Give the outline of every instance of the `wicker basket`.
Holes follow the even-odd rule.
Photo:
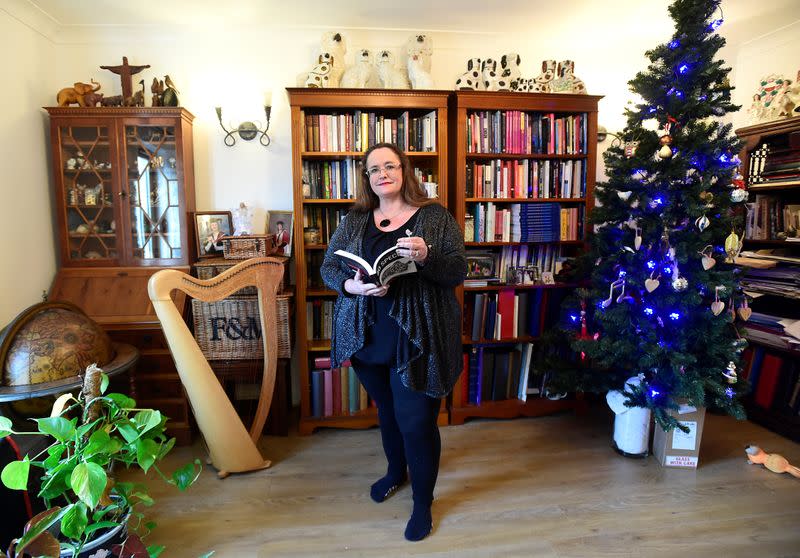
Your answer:
[[[233,260],[229,260],[219,257],[200,260],[194,264],[195,273],[198,278],[205,280],[210,279],[220,274],[241,262]],[[284,291],[288,278],[288,257],[280,255],[272,255],[272,257],[281,261],[284,267],[284,273],[279,284],[278,291],[280,293]],[[257,295],[257,288],[254,286],[249,286],[235,292],[232,296]]]
[[[213,360],[238,360],[263,358],[263,345],[258,307],[258,298],[254,296],[228,298],[217,302],[207,303],[193,299],[192,304],[194,328],[194,334],[200,348],[206,358]],[[291,358],[290,295],[278,295],[276,305],[278,358]]]
[[[234,259],[239,260],[257,257],[264,257],[272,255],[276,250],[275,234],[267,234],[265,235],[248,235],[223,237],[221,241],[223,245],[223,254],[225,259]]]

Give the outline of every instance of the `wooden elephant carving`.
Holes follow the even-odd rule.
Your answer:
[[[100,84],[91,79],[91,84],[79,82],[74,83],[73,87],[62,88],[57,95],[57,100],[58,106],[68,106],[72,104],[77,104],[82,107],[87,106],[84,99],[84,95],[98,91],[101,86]]]

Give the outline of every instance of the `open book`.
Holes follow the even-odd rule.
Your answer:
[[[393,246],[377,256],[375,262],[371,264],[359,256],[343,250],[336,250],[334,253],[343,259],[344,263],[354,270],[361,270],[362,280],[366,283],[373,283],[377,285],[388,285],[391,280],[397,276],[414,273],[418,270],[415,264],[409,257],[398,255],[397,246]]]

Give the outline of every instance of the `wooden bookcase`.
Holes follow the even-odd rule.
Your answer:
[[[558,209],[573,210],[571,229],[562,241],[561,214],[558,210],[558,231],[549,230],[536,237],[542,242],[514,241],[507,231],[498,233],[502,239],[484,237],[483,241],[464,238],[469,263],[485,255],[496,260],[505,250],[506,254],[528,250],[528,262],[534,253],[552,258],[558,250],[563,256],[574,255],[585,248],[587,217],[592,209],[597,157],[597,107],[600,96],[561,94],[533,94],[510,92],[457,91],[451,94],[450,109],[450,176],[454,183],[450,193],[450,207],[463,230],[466,220],[481,206],[489,213],[492,205],[497,210],[513,210],[516,203],[521,213],[555,210],[552,204],[559,204]],[[477,295],[483,295],[487,299],[504,296],[507,303],[510,291],[531,301],[540,296],[535,318],[541,331],[548,302],[555,289],[571,285],[545,284],[534,279],[534,284],[508,284],[506,277],[483,286],[466,286],[458,291],[464,307],[463,343],[465,354],[469,355],[480,348],[491,351],[512,350],[517,343],[536,343],[539,335],[527,335],[531,330],[524,327],[511,328],[512,335],[486,339],[485,321],[478,322],[477,337],[473,333]],[[543,415],[576,407],[578,399],[553,400],[536,395],[529,396],[525,402],[516,397],[517,389],[513,387],[491,399],[475,404],[463,397],[463,383],[470,381],[468,364],[453,392],[449,423],[462,424],[467,417],[506,418]],[[568,149],[566,140],[555,149],[537,148],[532,133],[541,138],[539,123],[559,136],[568,128],[577,136]],[[570,176],[571,187],[562,181],[555,188],[555,180],[546,190],[544,175],[554,176],[556,172]],[[541,190],[526,187],[534,173],[542,177]],[[503,179],[504,175],[523,178],[527,170],[528,182]],[[502,188],[503,182],[520,184],[520,188],[509,187],[507,195]],[[531,223],[543,221],[538,214],[527,221]],[[479,229],[479,219],[473,218],[472,229]],[[520,238],[535,238],[528,234]]]
[[[322,283],[318,269],[325,252],[329,235],[336,229],[337,217],[349,210],[354,194],[337,194],[334,185],[326,195],[324,187],[318,187],[337,165],[343,174],[348,173],[352,191],[360,170],[359,162],[363,152],[363,144],[355,145],[354,141],[331,142],[333,149],[315,149],[313,145],[315,129],[317,137],[333,122],[333,118],[324,118],[323,128],[319,128],[319,117],[338,115],[337,128],[342,124],[339,137],[355,137],[355,114],[366,114],[367,126],[377,130],[403,118],[424,120],[426,116],[435,121],[435,134],[429,126],[427,140],[435,140],[433,151],[406,150],[414,167],[432,175],[429,181],[438,184],[438,196],[445,205],[448,198],[447,130],[448,126],[448,91],[288,88],[292,123],[292,162],[294,201],[294,256],[296,264],[296,337],[301,407],[299,427],[300,434],[310,434],[318,427],[366,428],[377,424],[377,413],[372,406],[354,413],[345,412],[329,416],[315,415],[312,408],[311,375],[315,358],[330,356],[330,339],[323,336],[313,337],[313,312],[307,310],[316,303],[320,308],[336,299],[336,292],[326,289]],[[448,422],[444,405],[440,417],[440,424]],[[341,190],[347,180],[337,181]],[[312,336],[307,335],[311,326]]]
[[[800,242],[796,238],[800,233],[789,231],[788,237],[794,236],[796,240],[786,240],[785,233],[792,227],[788,220],[800,213],[800,116],[788,118],[737,129],[736,133],[745,143],[740,155],[742,171],[749,194],[748,207],[744,244],[744,250],[773,250],[777,254],[795,259],[795,263],[779,262],[777,266],[800,277]],[[786,343],[780,330],[745,322],[743,326],[753,354],[760,354],[763,358],[753,356],[745,373],[752,384],[752,393],[746,402],[748,418],[795,441],[800,441],[800,351],[797,346]],[[777,294],[746,284],[745,291],[767,294],[753,302],[754,311],[795,319],[800,318],[800,295]]]

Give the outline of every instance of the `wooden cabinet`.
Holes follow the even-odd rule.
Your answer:
[[[312,374],[316,358],[328,358],[330,351],[330,311],[337,292],[326,289],[318,272],[329,238],[342,216],[349,210],[362,169],[360,159],[367,146],[382,141],[393,141],[405,150],[422,182],[428,183],[429,192],[437,194],[445,205],[448,198],[447,163],[448,91],[313,89],[289,88],[288,93],[291,107],[292,129],[292,156],[294,203],[294,237],[296,269],[296,302],[297,352],[301,394],[300,433],[309,434],[319,427],[363,428],[377,424],[377,414],[374,407],[315,413],[312,407]],[[447,422],[444,407],[440,422]]]
[[[585,248],[587,217],[592,208],[597,158],[597,103],[601,97],[584,95],[456,91],[451,95],[450,173],[454,183],[450,191],[450,206],[459,224],[464,228],[469,277],[459,294],[464,305],[463,341],[466,368],[453,392],[450,414],[450,424],[461,424],[468,417],[510,417],[540,415],[575,407],[575,399],[548,399],[541,393],[518,399],[520,376],[524,374],[526,354],[535,351],[546,320],[547,309],[558,308],[557,289],[574,287],[552,281],[562,258],[576,255]]]
[[[190,264],[192,250],[187,223],[187,211],[193,210],[194,203],[191,113],[181,108],[84,108],[52,107],[46,109],[50,115],[53,164],[56,192],[57,235],[60,241],[61,263],[65,266],[169,266]]]
[[[773,269],[744,270],[741,282],[746,292],[758,295],[750,304],[754,315],[742,327],[750,344],[745,354],[746,369],[743,373],[752,384],[752,392],[746,403],[749,418],[795,441],[800,441],[800,339],[787,334],[779,320],[800,320],[800,196],[800,116],[737,129],[736,133],[745,143],[740,155],[744,179],[749,193],[746,208],[744,250],[754,251],[777,264]]]
[[[50,293],[50,299],[72,301],[104,327],[112,339],[132,344],[140,350],[141,358],[132,376],[132,392],[142,406],[159,409],[169,418],[168,431],[181,445],[191,442],[190,409],[165,340],[147,293],[147,283],[151,275],[163,267],[172,267],[187,272],[194,257],[187,217],[194,209],[192,126],[193,116],[183,108],[87,108],[49,107],[56,210],[55,232],[60,246],[60,266]],[[181,313],[185,306],[185,295],[175,293],[176,304]]]

